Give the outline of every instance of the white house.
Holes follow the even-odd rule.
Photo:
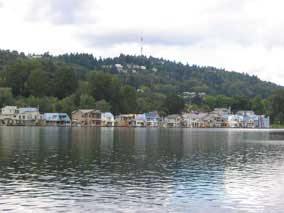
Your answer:
[[[114,116],[113,114],[109,112],[106,112],[101,114],[102,126],[113,127],[115,122]]]
[[[205,127],[204,118],[209,114],[207,113],[197,113],[191,112],[193,113],[186,113],[182,115],[183,122],[183,126],[189,128],[200,128]]]
[[[136,127],[145,127],[146,125],[146,118],[145,114],[136,114],[134,119],[132,120],[131,125],[131,126]]]
[[[164,121],[164,125],[162,126],[167,127],[181,127],[182,118],[181,116],[177,114],[172,114],[174,115],[170,115],[166,117],[165,117]]]
[[[41,116],[38,109],[36,108],[29,108],[31,107],[25,108],[18,108],[15,106],[6,106],[1,109],[0,120],[0,125],[11,125],[15,126],[20,125],[18,126],[26,125],[31,126],[40,124],[41,118]]]
[[[31,126],[35,125],[39,125],[41,120],[42,120],[42,117],[40,113],[38,108],[33,108],[30,107],[26,108],[19,108],[18,110],[17,119],[23,123],[25,125],[31,125]]]

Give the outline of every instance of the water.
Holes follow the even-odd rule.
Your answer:
[[[116,128],[52,128],[0,127],[0,211],[25,212],[163,212],[284,212],[284,131],[255,130],[203,129],[138,129]]]

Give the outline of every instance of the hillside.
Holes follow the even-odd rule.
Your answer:
[[[76,64],[88,69],[103,70],[120,76],[124,83],[128,84],[136,88],[140,88],[142,86],[147,86],[154,92],[169,93],[196,92],[204,92],[211,95],[242,96],[255,97],[253,96],[268,97],[276,89],[282,88],[274,83],[262,81],[256,76],[251,76],[247,74],[235,72],[229,72],[225,70],[212,67],[203,67],[195,65],[185,65],[167,60],[150,57],[133,56],[125,55],[121,55],[115,58],[97,59],[91,55],[85,54],[72,54],[68,55],[62,55],[56,58],[67,63]]]
[[[68,54],[57,56],[52,56],[47,53],[43,55],[27,55],[13,51],[0,51],[0,107],[6,105],[31,106],[39,106],[42,111],[71,113],[76,108],[91,108],[95,107],[104,111],[111,111],[116,114],[123,113],[136,113],[156,110],[163,114],[177,113],[183,110],[195,109],[208,111],[216,107],[232,107],[233,110],[252,109],[259,113],[268,113],[268,107],[266,99],[275,91],[284,88],[273,83],[262,81],[255,76],[228,71],[211,67],[203,67],[195,65],[187,65],[167,60],[152,57],[121,55],[119,57],[102,59],[89,54]]]

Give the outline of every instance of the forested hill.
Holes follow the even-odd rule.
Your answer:
[[[0,51],[0,69],[4,70],[9,65],[16,63],[16,59],[21,59],[29,63],[37,61],[43,64],[47,69],[52,70],[50,64],[57,64],[61,62],[70,66],[75,70],[78,79],[82,79],[88,71],[95,70],[101,70],[118,76],[124,83],[132,86],[137,89],[147,86],[152,92],[167,93],[173,93],[177,94],[185,92],[204,92],[210,95],[241,96],[254,97],[254,96],[267,97],[275,90],[282,88],[273,83],[262,81],[256,76],[235,72],[229,72],[223,69],[219,69],[212,67],[204,67],[193,65],[186,65],[167,60],[151,57],[122,55],[114,58],[98,59],[89,54],[67,54],[56,57],[51,56],[47,53],[41,56],[26,56],[22,53],[6,51]]]
[[[178,113],[184,110],[189,111],[194,109],[211,111],[214,107],[230,107],[234,110],[241,110],[252,109],[259,113],[272,114],[270,98],[274,91],[284,88],[273,83],[262,81],[255,76],[222,70],[211,67],[202,67],[194,65],[186,65],[167,60],[150,57],[122,55],[118,57],[102,59],[89,54],[69,54],[57,56],[52,56],[47,53],[40,55],[27,55],[13,51],[0,51],[0,107],[7,105],[28,106],[39,106],[42,112],[66,112],[70,114],[73,110],[80,108],[95,108],[105,111],[110,111],[115,114],[124,113],[142,113],[156,110],[163,114]],[[280,116],[284,122],[284,114]]]
[[[151,57],[123,55],[114,58],[98,59],[94,58],[92,55],[84,54],[66,54],[56,58],[66,63],[79,65],[87,69],[103,70],[110,73],[120,75],[124,82],[138,89],[143,86],[149,87],[153,92],[168,93],[174,93],[178,94],[184,92],[204,92],[210,95],[241,96],[245,96],[250,97],[259,96],[264,98],[270,95],[276,89],[282,88],[274,83],[262,81],[256,76],[243,73],[233,72],[229,72],[223,69],[219,69],[212,67],[203,67],[195,65],[186,65],[167,60]]]

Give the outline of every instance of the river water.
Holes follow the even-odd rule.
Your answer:
[[[40,128],[18,127],[0,127],[0,211],[25,212],[155,212],[284,212],[284,131],[224,129],[166,129],[112,128]]]

